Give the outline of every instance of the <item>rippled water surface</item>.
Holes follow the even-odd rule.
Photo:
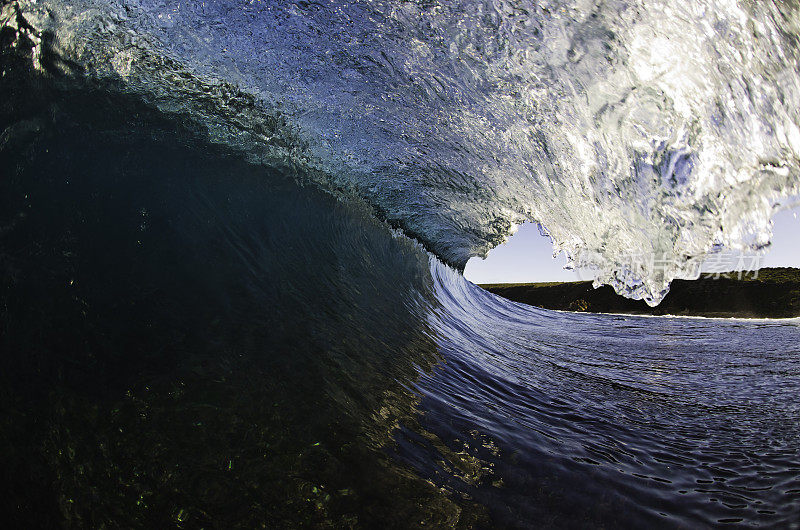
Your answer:
[[[731,524],[800,528],[800,326],[797,320],[735,320],[575,314],[537,309],[500,299],[466,281],[453,265],[502,238],[513,220],[551,213],[555,241],[597,251],[599,263],[618,263],[620,246],[656,241],[659,249],[703,249],[723,218],[722,242],[762,237],[768,215],[796,186],[794,8],[792,3],[695,2],[678,14],[669,2],[581,4],[469,3],[458,9],[433,2],[385,4],[97,1],[61,2],[2,1],[0,42],[0,340],[0,513],[8,526],[23,528],[458,528],[713,527]],[[723,91],[719,75],[675,85],[670,55],[650,56],[630,43],[672,37],[688,20],[685,39],[674,43],[724,55],[692,55],[694,61],[735,69]],[[635,123],[648,139],[631,150],[633,132],[584,120],[563,128],[567,108],[618,124]],[[697,114],[682,136],[644,126],[644,113],[668,121],[685,112]],[[618,284],[655,294],[662,279],[618,269]],[[711,181],[691,171],[746,145]],[[701,105],[703,87],[744,97],[718,101],[717,115]],[[559,151],[578,136],[595,139],[584,154]],[[573,156],[606,167],[575,174]],[[635,160],[633,173],[611,171]],[[734,48],[709,38],[725,34]],[[741,233],[727,218],[745,219]],[[614,76],[631,68],[639,79]],[[611,224],[593,223],[605,211]],[[663,69],[648,77],[644,64]]]
[[[472,455],[483,455],[486,476],[473,494],[491,506],[498,521],[515,527],[533,523],[563,525],[636,523],[686,527],[732,522],[797,525],[799,500],[798,393],[800,382],[797,321],[758,321],[553,313],[495,298],[458,278],[458,309],[436,319],[447,337],[438,344],[446,363],[421,379],[426,425],[435,430],[443,428]]]

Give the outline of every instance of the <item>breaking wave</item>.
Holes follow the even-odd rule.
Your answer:
[[[800,364],[797,320],[707,320],[559,313],[505,301],[465,280],[459,270],[469,256],[484,253],[524,219],[536,220],[576,264],[594,264],[599,280],[654,303],[709,250],[767,245],[770,215],[797,195],[798,101],[795,4],[578,2],[340,3],[232,1],[4,0],[0,18],[0,454],[0,510],[8,527],[30,528],[468,528],[716,526],[735,523],[793,527],[800,518],[800,426],[797,422]]]
[[[657,303],[666,293],[671,279],[694,277],[705,254],[723,249],[761,249],[768,245],[774,211],[796,203],[800,149],[800,71],[797,36],[800,19],[797,2],[737,2],[733,0],[569,2],[480,1],[448,2],[303,2],[139,0],[16,0],[3,7],[4,28],[29,43],[36,68],[112,84],[122,91],[140,94],[164,112],[180,114],[206,130],[212,141],[232,146],[256,163],[293,165],[325,187],[363,197],[381,217],[413,236],[456,269],[503,241],[517,223],[537,221],[573,265],[594,268],[597,283],[609,283],[624,295]]]

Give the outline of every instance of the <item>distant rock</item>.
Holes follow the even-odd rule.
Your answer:
[[[595,290],[589,281],[560,283],[494,284],[481,285],[484,289],[510,300],[548,309],[582,312],[719,317],[764,318],[788,318],[800,316],[800,268],[765,268],[755,272],[740,272],[703,274],[698,280],[676,280],[672,282],[670,292],[657,307],[649,307],[644,301],[627,299],[615,293],[611,287],[605,285]]]

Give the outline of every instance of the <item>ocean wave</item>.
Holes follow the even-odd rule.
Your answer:
[[[472,284],[389,223],[379,221],[366,201],[342,199],[353,191],[326,193],[311,185],[325,174],[290,162],[247,160],[229,119],[261,111],[239,91],[182,101],[195,88],[228,85],[174,83],[175,94],[131,90],[129,82],[92,76],[42,32],[23,53],[0,50],[0,398],[0,445],[6,460],[0,483],[0,510],[11,527],[239,528],[522,527],[706,526],[732,522],[789,527],[799,519],[797,394],[800,388],[797,322],[730,321],[558,313],[503,300]],[[27,30],[0,33],[3,44],[23,45]],[[202,111],[218,120],[221,128],[203,127]],[[36,70],[29,59],[41,37]]]
[[[124,91],[139,93],[165,111],[182,114],[207,131],[211,140],[233,146],[254,162],[297,166],[323,186],[360,196],[373,205],[378,215],[406,231],[456,268],[503,241],[517,223],[537,221],[573,265],[595,268],[596,282],[612,284],[619,293],[655,304],[665,296],[671,279],[693,277],[705,254],[721,249],[763,249],[770,241],[772,213],[796,203],[800,149],[800,78],[798,64],[798,8],[795,2],[736,2],[732,0],[572,2],[302,2],[138,0],[14,0],[3,6],[3,26],[30,38],[34,63],[41,69],[112,83]]]

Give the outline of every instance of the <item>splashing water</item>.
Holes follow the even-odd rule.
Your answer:
[[[456,266],[500,241],[523,219],[537,219],[558,245],[625,293],[656,302],[673,275],[687,274],[709,248],[766,245],[771,214],[796,194],[797,102],[794,4],[633,3],[328,3],[0,0],[0,448],[5,458],[0,480],[0,509],[9,527],[241,528],[510,527],[690,527],[732,524],[796,527],[800,512],[799,319],[748,321],[560,313],[505,301],[465,280]]]
[[[415,237],[456,268],[504,240],[512,226],[525,220],[538,221],[573,265],[596,268],[596,282],[612,284],[620,293],[655,304],[663,298],[671,279],[693,277],[703,256],[718,249],[761,249],[770,242],[770,216],[800,192],[797,175],[800,152],[800,81],[797,38],[800,19],[797,2],[737,2],[732,0],[523,2],[519,1],[282,3],[245,1],[115,0],[19,0],[4,7],[5,26],[15,28],[15,10],[39,32],[33,54],[39,65],[53,70],[80,69],[89,78],[116,82],[122,90],[147,94],[161,109],[186,114],[206,128],[215,140],[236,146],[257,161],[281,161],[319,171],[316,179],[331,188],[353,192],[369,201],[380,215]]]

